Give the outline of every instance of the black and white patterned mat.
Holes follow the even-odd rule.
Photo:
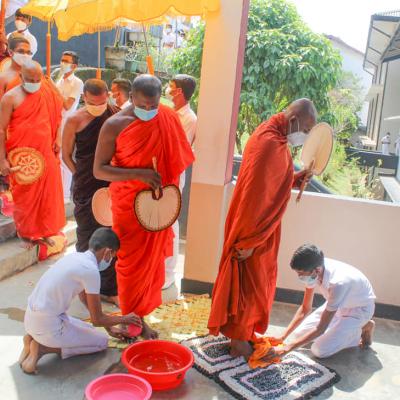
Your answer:
[[[299,352],[292,352],[285,356],[280,363],[271,365],[265,368],[250,369],[243,357],[233,358],[229,355],[229,339],[221,335],[217,337],[211,336],[199,337],[183,341],[182,344],[188,347],[193,351],[195,358],[195,368],[208,377],[215,381],[236,398],[242,400],[248,399],[255,400],[305,400],[317,395],[333,385],[341,379],[335,371],[320,364]]]

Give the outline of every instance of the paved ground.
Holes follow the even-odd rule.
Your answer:
[[[39,376],[28,376],[22,373],[16,361],[21,348],[21,339],[24,332],[22,321],[27,298],[33,287],[42,274],[55,261],[53,260],[29,268],[23,272],[0,282],[1,299],[0,304],[0,400],[82,400],[85,386],[93,379],[109,370],[118,370],[120,352],[112,348],[100,354],[78,357],[62,361],[52,355],[47,356],[39,362],[40,372]],[[336,370],[342,377],[340,382],[320,395],[318,399],[396,400],[400,398],[400,323],[377,319],[376,341],[371,349],[367,351],[356,349],[345,351],[325,361],[324,364]],[[183,386],[174,391],[154,394],[153,399],[224,400],[233,398],[215,384],[195,371],[190,370]],[[271,332],[276,334],[287,324],[295,310],[294,306],[276,303],[273,310]],[[70,314],[80,317],[87,316],[81,303],[77,302],[71,307]],[[177,296],[179,287],[172,287],[165,294],[165,298],[169,300]],[[114,309],[110,306],[106,307],[110,310]]]

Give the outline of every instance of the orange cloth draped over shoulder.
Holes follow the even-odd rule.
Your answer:
[[[208,325],[211,334],[216,335],[220,332],[232,339],[250,341],[255,332],[264,333],[267,328],[276,286],[277,270],[277,257],[279,248],[282,218],[290,197],[294,175],[293,164],[286,137],[287,122],[283,113],[279,113],[260,125],[249,139],[245,149],[241,167],[226,221],[223,251],[219,267],[219,272],[213,289],[212,304]],[[255,249],[253,255],[244,262],[239,262],[233,257],[238,249]]]
[[[6,151],[10,161],[10,152],[14,152],[13,160],[19,160],[18,164],[23,166],[19,172],[10,174],[11,190],[14,202],[14,218],[18,235],[23,238],[35,240],[56,235],[65,224],[65,217],[60,168],[60,162],[53,149],[57,136],[57,131],[61,120],[62,100],[60,96],[47,81],[43,80],[40,90],[32,94],[27,94],[22,104],[18,106],[12,114],[8,129],[6,143]],[[39,179],[30,184],[23,180],[43,167],[43,172]]]
[[[141,181],[132,181],[111,182],[110,189],[112,200],[113,228],[119,237],[121,246],[117,256],[116,267],[120,307],[123,314],[134,312],[140,316],[145,316],[161,304],[161,292],[165,277],[165,258],[172,255],[173,232],[171,228],[158,232],[148,232],[138,224],[133,206],[136,193],[149,187]],[[178,184],[180,174],[193,162],[194,158],[192,151],[176,112],[160,104],[158,114],[152,120],[145,122],[137,119],[121,132],[116,139],[116,147],[112,165],[124,168],[153,168],[152,158],[156,157],[158,171],[162,178],[162,185]]]

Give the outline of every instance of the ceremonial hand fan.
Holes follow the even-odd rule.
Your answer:
[[[156,232],[166,229],[172,225],[178,218],[181,208],[181,194],[179,188],[175,185],[167,185],[156,190],[148,189],[140,191],[136,196],[134,203],[134,211],[140,225],[147,231]],[[157,172],[156,158],[153,158],[153,166],[155,171]]]
[[[97,190],[93,196],[92,201],[92,211],[94,216],[96,220],[99,224],[107,227],[112,226],[111,198],[109,188],[105,187]]]
[[[325,169],[329,162],[333,147],[333,130],[329,124],[322,122],[313,127],[308,135],[303,147],[301,155],[301,159],[304,169],[310,169],[313,175],[321,175]],[[306,179],[304,179],[301,185],[299,193],[295,202],[299,202],[306,185]]]
[[[8,160],[11,166],[10,171],[15,174],[15,179],[18,184],[24,185],[28,185],[38,181],[43,174],[45,169],[45,160],[43,156],[40,152],[33,148],[27,147],[19,147],[21,148],[16,148],[10,151],[8,155]]]

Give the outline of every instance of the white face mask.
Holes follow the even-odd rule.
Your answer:
[[[101,115],[106,111],[107,107],[107,103],[106,103],[99,105],[90,105],[86,103],[86,109],[92,116],[97,117]]]
[[[111,95],[110,97],[109,95],[109,104],[113,106],[117,106],[117,103],[115,98]]]
[[[21,32],[22,31],[26,30],[27,28],[27,24],[24,22],[20,20],[16,20],[15,23],[15,25],[17,29],[17,31]]]
[[[308,288],[312,288],[316,286],[318,278],[318,275],[314,276],[306,276],[302,275],[304,276],[299,276],[299,280]]]
[[[300,127],[298,119],[296,117],[297,124],[298,126],[298,130],[294,132],[287,135],[287,139],[289,143],[292,147],[296,147],[301,146],[303,145],[307,137],[307,135],[299,130]],[[290,129],[291,127],[291,121],[289,121],[290,123]]]
[[[66,74],[72,71],[72,65],[70,63],[62,62],[61,62],[60,66],[60,70],[62,74]]]
[[[12,56],[12,58],[17,65],[21,66],[26,62],[32,60],[32,55],[16,53],[15,52]]]
[[[33,93],[37,92],[40,88],[41,86],[41,82],[35,83],[28,82],[24,82],[22,85],[25,91],[29,93]]]

